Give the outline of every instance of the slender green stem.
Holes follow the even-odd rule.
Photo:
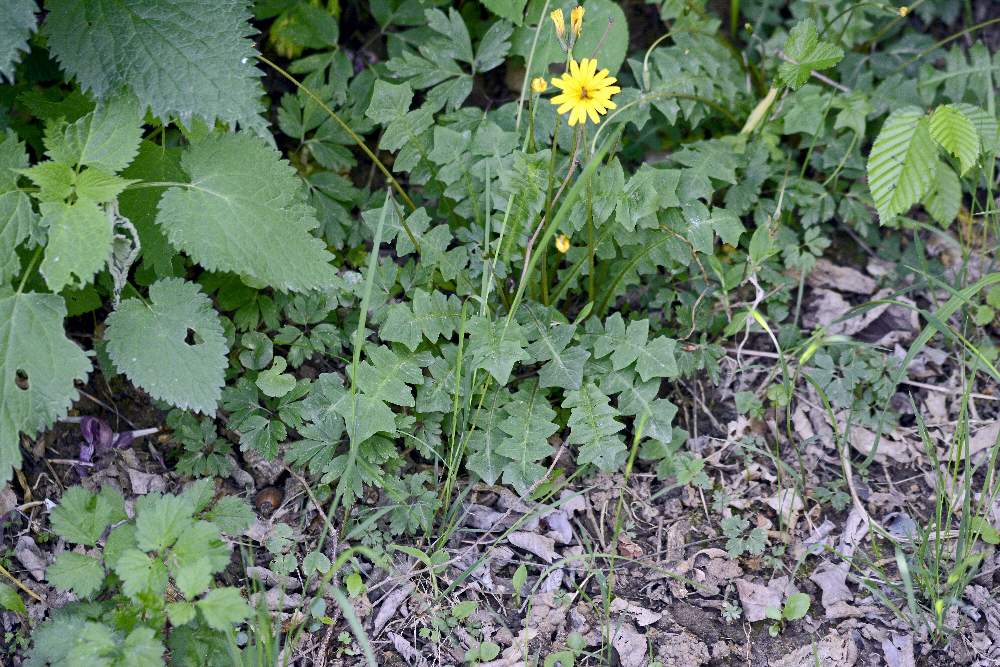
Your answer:
[[[365,141],[331,108],[310,89],[278,65],[259,53],[256,57],[262,62],[269,66],[307,95],[323,109],[355,142],[383,174],[411,210],[415,210],[417,207],[404,190],[398,181],[384,164],[367,145]],[[415,239],[411,238],[412,242],[416,243]]]
[[[22,275],[17,291],[18,294],[22,293],[28,278],[33,271],[37,262],[43,251],[43,246],[39,245],[35,250],[25,270]]]
[[[941,47],[965,35],[1000,22],[1000,17],[996,17],[979,23],[956,33],[935,43],[901,65],[892,72],[892,74],[898,74],[914,63]]]

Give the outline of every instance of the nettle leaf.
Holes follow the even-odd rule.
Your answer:
[[[112,524],[125,519],[124,501],[120,493],[109,486],[102,487],[100,494],[95,494],[79,486],[74,486],[66,490],[61,497],[59,505],[52,510],[50,517],[52,531],[69,542],[89,546],[95,545],[107,527]]]
[[[467,350],[473,369],[485,369],[500,385],[506,385],[514,365],[529,358],[524,348],[526,342],[520,325],[513,321],[508,324],[502,319],[492,321],[488,318],[477,316],[471,320],[468,329],[470,337]]]
[[[74,594],[81,598],[88,597],[101,588],[104,578],[104,568],[99,560],[90,556],[74,552],[64,552],[59,554],[46,571],[46,579],[53,585],[63,590],[72,590]]]
[[[14,468],[20,469],[21,459],[18,434],[22,432],[32,436],[53,424],[57,418],[64,416],[77,395],[73,382],[85,380],[91,368],[91,364],[85,353],[66,337],[63,329],[66,312],[65,302],[58,295],[33,293],[6,293],[0,288],[0,340],[5,342],[0,348],[0,483],[8,481]]]
[[[130,164],[137,154],[142,134],[142,111],[137,100],[132,95],[120,95],[105,102],[100,102],[93,110],[71,124],[63,122],[50,123],[46,128],[44,139],[46,155],[54,161],[73,166],[90,166],[106,172],[115,173],[121,171]]]
[[[957,216],[961,207],[962,190],[959,178],[948,164],[939,160],[936,166],[933,183],[922,201],[928,213],[935,221],[944,226],[949,225]]]
[[[51,290],[58,292],[67,286],[76,288],[92,281],[97,272],[102,269],[111,253],[113,232],[111,220],[95,201],[81,198],[71,204],[60,202],[43,202],[40,206],[43,226],[48,228],[49,236],[40,270]]]
[[[497,425],[508,437],[502,441],[496,449],[496,453],[512,460],[503,467],[503,481],[516,489],[523,496],[534,483],[545,475],[547,469],[538,462],[553,454],[554,450],[547,439],[559,429],[553,421],[556,417],[543,390],[534,382],[523,383],[512,401],[505,406],[508,416]]]
[[[50,49],[66,72],[77,79],[84,90],[92,91],[97,98],[104,98],[124,88],[150,107],[154,115],[165,121],[175,114],[187,125],[198,115],[211,127],[217,119],[266,132],[259,99],[263,92],[254,63],[256,52],[248,36],[254,34],[247,0],[224,0],[208,3],[195,0],[60,0],[45,5],[49,12],[44,27]]]
[[[610,399],[592,383],[587,383],[580,390],[568,392],[561,407],[571,409],[568,425],[571,430],[566,442],[580,446],[577,461],[579,465],[592,464],[606,472],[618,469],[625,461],[626,449],[622,438],[617,435],[625,426],[614,418],[620,413],[610,405]]]
[[[139,548],[148,552],[159,552],[172,545],[184,533],[189,530],[192,524],[193,506],[189,498],[182,496],[166,495],[162,496],[152,494],[139,498],[136,502],[136,543]]]
[[[779,68],[779,78],[791,88],[796,89],[805,83],[813,70],[822,70],[835,66],[843,57],[843,49],[831,43],[818,40],[816,25],[811,19],[805,19],[792,28],[784,47],[785,55],[793,62],[783,62]]]
[[[884,222],[907,210],[924,196],[935,174],[937,160],[935,144],[930,134],[928,119],[918,107],[905,107],[894,112],[887,118],[870,151],[867,168],[869,186],[880,220]]]
[[[22,52],[28,52],[28,39],[37,26],[37,20],[35,14],[38,10],[35,0],[6,0],[0,7],[0,76],[13,84],[14,78],[14,68],[20,58]]]
[[[648,343],[649,319],[628,322],[627,328],[620,313],[616,312],[606,320],[604,333],[600,333],[598,323],[594,340],[594,355],[598,358],[611,354],[613,370],[620,370],[635,362],[637,371],[644,382],[654,377],[676,377],[679,373],[674,353],[676,342],[663,336],[658,337]]]
[[[303,291],[330,286],[336,282],[336,272],[329,263],[332,259],[323,242],[309,233],[318,225],[311,207],[305,203],[302,183],[293,167],[261,139],[244,133],[210,137],[191,146],[181,158],[182,167],[192,180],[188,187],[171,187],[161,198],[157,220],[174,246],[186,252],[206,269],[247,274],[259,281],[285,291]]]
[[[36,217],[27,194],[18,190],[15,169],[26,169],[28,165],[28,157],[24,146],[13,131],[8,130],[0,143],[0,283],[4,284],[20,271],[20,263],[16,249],[29,236]]]
[[[220,320],[209,299],[196,284],[186,282],[181,279],[172,278],[159,281],[149,288],[149,305],[138,299],[126,299],[107,319],[106,337],[108,354],[117,367],[133,382],[155,398],[166,401],[178,407],[210,414],[214,414],[225,380],[228,348]]]
[[[951,105],[943,105],[936,108],[930,118],[929,128],[932,139],[947,151],[959,159],[962,176],[974,166],[979,156],[980,146],[979,134],[973,122],[958,107]]]

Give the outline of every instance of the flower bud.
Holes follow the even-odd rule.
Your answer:
[[[541,77],[537,77],[531,80],[531,88],[534,93],[539,94],[543,93],[547,88],[547,83],[545,79]]]
[[[561,39],[563,39],[565,34],[565,22],[563,13],[561,9],[557,9],[550,12],[550,17],[554,25],[557,36]]]
[[[570,18],[571,22],[571,28],[573,33],[576,38],[579,38],[582,30],[583,20],[585,12],[585,8],[581,6],[576,6],[571,12]]]

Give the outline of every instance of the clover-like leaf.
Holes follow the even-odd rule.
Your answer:
[[[22,432],[33,435],[64,415],[77,395],[73,382],[85,379],[92,366],[82,350],[65,336],[63,325],[66,309],[63,299],[57,295],[32,293],[5,293],[0,287],[0,340],[5,341],[0,347],[0,484],[9,480],[14,468],[20,468],[21,457],[18,433]]]
[[[107,319],[108,353],[112,360],[132,381],[155,397],[179,407],[214,414],[224,383],[227,346],[220,321],[209,300],[197,285],[173,278],[159,281],[150,287],[148,305],[139,299],[127,299]]]
[[[241,273],[284,291],[303,291],[331,286],[336,280],[336,273],[329,263],[332,259],[323,242],[309,232],[318,225],[313,209],[305,201],[301,180],[292,167],[261,139],[247,134],[212,135],[192,145],[181,158],[182,167],[192,180],[189,184],[170,188],[161,198],[157,219],[172,244],[185,252],[207,269]]]

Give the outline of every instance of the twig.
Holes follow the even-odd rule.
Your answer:
[[[5,568],[0,564],[0,573],[8,578],[18,587],[38,602],[44,602],[42,598],[36,593],[24,585]]]

